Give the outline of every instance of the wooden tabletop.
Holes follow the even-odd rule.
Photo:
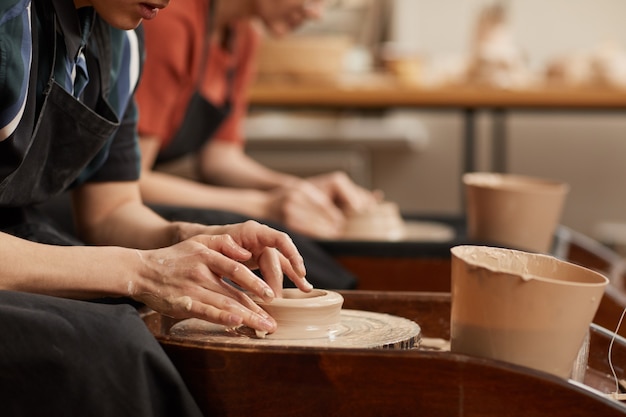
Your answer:
[[[626,109],[626,90],[607,88],[536,87],[523,90],[510,90],[473,86],[454,86],[427,88],[412,84],[403,83],[385,75],[370,75],[366,76],[337,78],[333,80],[259,79],[251,90],[249,96],[252,105],[267,106],[333,107],[368,108],[402,107],[441,108],[461,108],[478,109],[483,108],[558,109],[615,110]]]

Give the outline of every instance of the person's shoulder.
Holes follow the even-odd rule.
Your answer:
[[[9,28],[13,28],[17,25],[21,26],[24,25],[28,26],[29,16],[30,18],[31,0],[2,0],[0,3],[0,27]]]
[[[0,141],[4,139],[10,135],[21,117],[23,105],[26,99],[26,90],[28,85],[31,49],[31,43],[23,41],[30,38],[30,0],[1,0],[0,5]]]
[[[27,12],[27,8],[31,5],[31,0],[2,0],[0,3],[0,25],[6,22],[8,18],[15,17]]]

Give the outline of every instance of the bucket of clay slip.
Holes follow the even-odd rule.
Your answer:
[[[569,187],[566,183],[544,179],[517,175],[476,172],[465,174],[463,178],[466,196],[467,230],[470,239],[480,242],[500,244],[517,249],[546,253],[550,250],[556,228],[559,223],[564,203]]]
[[[505,361],[550,373],[565,378],[571,378],[573,366],[609,280],[600,273],[545,255],[508,249],[465,245],[452,247],[451,298],[451,348],[453,352]]]

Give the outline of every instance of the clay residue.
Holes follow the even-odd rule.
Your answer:
[[[174,310],[183,310],[188,312],[192,310],[193,301],[191,297],[187,296],[172,296],[161,298],[151,293],[150,297],[155,300],[155,302],[159,306],[155,306],[155,310],[162,307],[165,310],[173,309]]]
[[[175,308],[181,308],[185,310],[186,311],[191,311],[192,306],[193,302],[190,296],[183,296],[181,297],[169,297],[165,300],[168,301]]]
[[[453,253],[469,265],[480,268],[484,268],[494,272],[503,272],[519,276],[522,280],[527,281],[538,278],[537,274],[530,272],[528,264],[529,260],[528,254],[510,249],[495,248],[480,246],[465,246],[453,248]]]

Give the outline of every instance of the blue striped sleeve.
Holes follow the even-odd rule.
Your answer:
[[[32,42],[30,18],[31,8],[31,0],[22,0],[11,2],[3,1],[0,7],[0,141],[9,137],[14,131],[19,123],[24,110],[29,82],[29,76],[32,57]]]

